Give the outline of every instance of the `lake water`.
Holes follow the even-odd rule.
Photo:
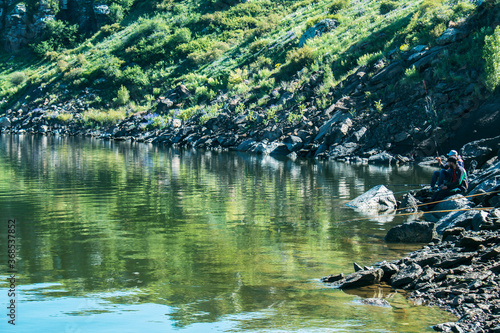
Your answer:
[[[366,265],[403,256],[416,247],[384,244],[383,238],[388,229],[408,218],[389,216],[370,220],[346,207],[345,203],[375,185],[385,184],[398,193],[412,188],[397,185],[427,183],[432,171],[409,166],[397,167],[356,166],[332,162],[279,159],[254,155],[170,149],[143,144],[71,138],[1,135],[0,140],[0,272],[1,332],[354,332],[432,332],[432,324],[453,320],[452,316],[435,308],[411,305],[402,294],[386,289],[368,288],[346,292],[331,288],[318,280],[325,275],[353,271],[353,261]],[[16,326],[9,325],[5,314],[9,299],[7,236],[9,219],[16,220]],[[360,304],[362,297],[388,296],[390,309]]]

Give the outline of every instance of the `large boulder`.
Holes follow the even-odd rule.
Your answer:
[[[301,37],[299,41],[299,48],[303,47],[309,39],[311,39],[317,36],[321,36],[323,34],[335,29],[338,25],[338,21],[331,19],[323,19],[307,30]]]
[[[466,211],[462,211],[452,212],[446,215],[440,219],[436,222],[436,232],[441,235],[445,230],[454,228],[461,227],[468,229],[475,229],[479,230],[479,228],[482,224],[483,219],[484,220],[482,212],[477,210],[470,210]]]
[[[437,203],[430,212],[426,213],[425,217],[427,221],[435,222],[442,218],[450,213],[450,211],[455,210],[463,209],[463,210],[471,208],[471,202],[461,194],[457,194],[444,199],[443,198],[443,202]]]
[[[393,192],[388,189],[383,185],[378,185],[351,201],[347,203],[347,206],[358,209],[364,211],[381,211],[392,210],[396,208],[397,204],[396,200],[394,196]]]
[[[476,192],[482,190],[486,192],[490,191],[497,186],[497,179],[500,179],[500,162],[497,162],[487,169],[480,174],[469,183],[469,194],[476,194]]]
[[[385,237],[385,241],[389,243],[396,243],[400,242],[405,243],[429,243],[433,238],[435,234],[435,227],[434,223],[430,222],[423,222],[413,221],[401,224],[390,229]]]
[[[330,149],[329,157],[333,159],[337,159],[342,158],[353,155],[355,151],[359,148],[359,144],[352,142],[348,142],[348,143],[332,146],[334,147]]]
[[[473,141],[465,145],[460,149],[460,153],[464,159],[467,164],[472,160],[476,160],[479,168],[487,161],[493,157],[497,155],[500,149],[500,136],[496,136],[496,137]]]
[[[0,117],[0,128],[9,127],[11,126],[11,120],[10,122],[9,118],[5,117]]]
[[[350,118],[350,114],[339,111],[337,111],[333,116],[320,127],[318,133],[313,141],[319,142],[323,140],[328,141],[335,141],[337,135],[342,138],[346,134],[348,129],[352,126],[352,122]],[[344,128],[344,132],[340,133],[336,132],[343,128]]]

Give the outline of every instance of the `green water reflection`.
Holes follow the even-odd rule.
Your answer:
[[[411,167],[386,168],[371,166],[353,166],[330,162],[278,160],[274,158],[241,154],[168,149],[143,144],[121,143],[84,139],[3,135],[0,140],[0,221],[16,218],[17,223],[18,267],[21,287],[18,330],[23,331],[93,331],[98,332],[175,331],[204,332],[208,331],[309,332],[415,332],[432,331],[429,325],[454,319],[447,314],[433,308],[412,306],[398,293],[390,297],[392,308],[376,308],[360,304],[360,296],[378,296],[381,290],[371,290],[348,294],[321,284],[317,279],[328,274],[352,271],[352,261],[369,264],[382,260],[396,258],[414,249],[407,246],[387,246],[382,239],[389,227],[404,221],[394,217],[344,222],[362,215],[344,207],[346,202],[375,185],[426,182],[429,172]],[[4,275],[0,287],[2,306],[7,283]],[[7,236],[5,226],[0,232],[2,244]],[[6,270],[6,255],[1,261],[2,275]],[[409,189],[393,186],[395,192]],[[2,320],[0,327],[6,327],[6,320]]]

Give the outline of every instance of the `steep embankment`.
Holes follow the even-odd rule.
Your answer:
[[[4,131],[67,135],[77,134],[218,149],[232,149],[281,155],[294,154],[306,157],[345,159],[371,158],[373,162],[394,163],[454,148],[472,140],[497,135],[500,95],[497,88],[500,66],[500,30],[494,31],[500,20],[499,1],[347,1],[223,1],[104,1],[100,4],[77,0],[64,2],[57,9],[48,0],[22,7],[15,1],[3,1],[3,29],[10,29],[3,42],[12,46],[12,19],[21,17],[27,31],[32,31],[31,48],[38,57],[5,57],[0,76]],[[30,9],[45,16],[27,14]],[[87,32],[86,39],[74,32]]]

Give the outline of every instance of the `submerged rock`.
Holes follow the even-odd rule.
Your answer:
[[[369,299],[365,299],[361,300],[361,303],[367,305],[383,307],[391,307],[388,301],[384,299],[378,298],[367,298]]]

